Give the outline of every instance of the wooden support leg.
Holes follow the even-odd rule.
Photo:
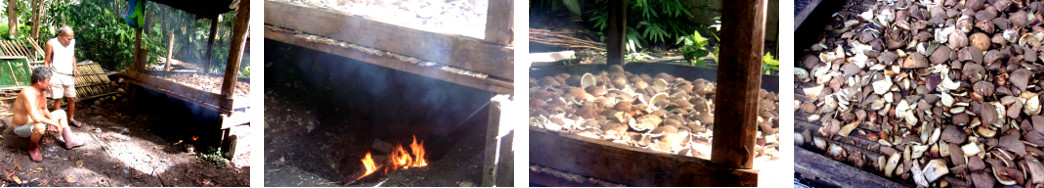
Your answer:
[[[497,95],[491,99],[489,111],[489,118],[487,126],[485,147],[483,161],[483,177],[481,186],[512,186],[513,179],[512,168],[513,154],[512,145],[513,131],[510,126],[510,123],[501,123],[502,109],[508,108],[507,106],[510,102],[510,95]]]
[[[485,40],[492,43],[509,46],[513,45],[513,8],[513,1],[507,0],[494,0],[489,2],[487,14],[487,21],[485,31]]]
[[[229,101],[233,98],[235,86],[239,71],[248,32],[249,15],[250,9],[249,1],[240,1],[239,7],[236,11],[236,15],[233,30],[233,36],[222,83],[221,88],[221,95]],[[226,106],[222,106],[222,109],[232,110],[232,104],[230,103]]]
[[[720,63],[718,67],[714,117],[716,124],[713,129],[713,134],[711,161],[717,164],[734,168],[753,168],[754,148],[757,130],[756,123],[758,104],[759,89],[761,82],[761,70],[765,20],[765,0],[740,0],[723,3],[722,16]]]
[[[624,55],[626,51],[625,45],[626,41],[626,31],[627,25],[626,21],[627,9],[627,0],[615,0],[609,2],[609,15],[607,47],[607,64],[614,65],[623,65],[625,60]]]

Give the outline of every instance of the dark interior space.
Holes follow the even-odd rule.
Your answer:
[[[265,43],[266,54],[265,125],[265,186],[459,186],[476,185],[481,182],[481,164],[488,113],[488,103],[493,93],[341,57],[270,40]],[[383,174],[386,168],[360,179],[364,171],[361,160],[369,151],[379,166],[389,154],[376,149],[374,142],[409,145],[414,136],[424,145],[428,166],[396,170]]]

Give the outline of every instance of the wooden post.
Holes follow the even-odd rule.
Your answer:
[[[742,0],[724,2],[722,16],[720,63],[718,68],[714,118],[716,123],[714,126],[711,161],[717,164],[734,168],[752,168],[756,135],[756,121],[758,109],[758,99],[761,81],[761,70],[765,20],[765,0]]]
[[[216,14],[215,16],[211,18],[212,22],[210,30],[206,55],[204,62],[203,70],[204,74],[208,74],[210,73],[210,69],[211,61],[213,53],[213,48],[215,41],[218,25],[218,17]]]
[[[627,13],[627,0],[614,0],[609,2],[609,11],[607,49],[607,64],[614,65],[623,65],[625,61],[624,54],[626,54],[626,50],[625,46],[626,40],[626,31],[627,25],[626,21]]]
[[[9,23],[8,25],[9,27],[9,38],[15,38],[17,35],[18,17],[18,13],[16,8],[17,6],[18,0],[9,0],[7,6],[7,11]]]
[[[509,0],[492,0],[488,2],[487,20],[485,30],[485,41],[501,45],[505,45],[509,46],[513,45],[513,1]]]
[[[37,5],[33,7],[33,22],[31,28],[31,32],[30,30],[31,36],[29,37],[37,38],[39,37],[39,33],[40,21],[42,16],[43,2],[45,0],[38,0],[36,4]]]
[[[131,70],[136,70],[139,72],[144,73],[146,70],[146,65],[143,59],[141,51],[142,45],[142,40],[143,30],[144,29],[139,28],[135,29],[135,37],[134,56],[133,65],[135,67]]]
[[[513,131],[508,123],[501,123],[501,118],[506,111],[510,111],[510,103],[511,105],[510,95],[500,94],[491,98],[488,113],[489,118],[487,123],[486,140],[483,158],[482,181],[480,185],[485,187],[498,186],[511,186],[511,181],[504,181],[505,178],[513,177],[511,171],[507,170],[513,166],[509,161],[513,161],[512,146]]]
[[[233,32],[232,40],[223,81],[221,88],[221,96],[225,99],[221,101],[221,108],[231,111],[233,107],[231,102],[234,95],[235,86],[239,71],[239,67],[241,62],[248,32],[249,14],[250,10],[249,1],[240,1],[239,6],[237,9],[232,32]]]
[[[175,40],[175,36],[173,32],[171,32],[168,47],[168,52],[165,63],[165,71],[170,71],[171,69],[172,54],[173,54]]]

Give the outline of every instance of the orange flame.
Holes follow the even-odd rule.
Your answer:
[[[194,141],[197,141],[199,137],[197,136],[193,136],[190,138]]]
[[[410,167],[422,167],[427,166],[427,162],[425,158],[425,152],[423,147],[423,143],[418,143],[414,135],[413,141],[409,146],[411,150],[408,151],[400,145],[396,145],[392,151],[390,157],[391,163],[394,165],[392,170],[400,168],[408,169]]]
[[[361,160],[366,170],[366,172],[360,177],[364,177],[375,172],[377,168],[376,165],[371,157],[371,153],[369,151],[362,160]]]
[[[385,173],[396,170],[400,168],[407,169],[410,167],[423,167],[427,166],[427,162],[425,158],[425,151],[423,147],[423,142],[418,142],[414,135],[413,141],[409,146],[409,150],[403,147],[403,145],[397,144],[391,151],[387,160],[390,165],[389,168],[385,168]],[[366,173],[358,178],[360,179],[373,173],[378,168],[374,163],[371,157],[371,153],[368,152],[362,161],[366,169]]]
[[[422,141],[419,145],[418,143],[415,136],[413,136],[413,141],[410,146],[412,152],[415,157],[413,164],[414,167],[422,167],[427,166],[427,162],[425,158],[425,151],[423,147],[423,143]]]

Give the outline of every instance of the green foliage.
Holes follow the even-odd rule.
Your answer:
[[[133,58],[134,40],[135,30],[124,23],[119,11],[119,7],[126,6],[126,2],[122,1],[110,1],[86,0],[77,5],[72,5],[65,14],[77,16],[68,17],[67,23],[63,23],[71,26],[76,34],[77,48],[77,57],[80,59],[91,59],[97,61],[105,68],[111,70],[123,69],[131,65]],[[146,46],[157,43],[143,39]],[[55,36],[53,35],[40,40],[43,41]]]
[[[683,54],[686,61],[690,62],[694,66],[703,66],[705,62],[702,58],[709,55],[712,51],[708,50],[709,44],[709,40],[701,36],[697,30],[691,35],[682,38],[678,41],[683,45],[679,49]]]
[[[778,74],[779,70],[779,61],[769,53],[766,53],[763,57],[763,61],[762,72],[767,75],[772,74]]]
[[[220,148],[210,147],[209,147],[208,151],[198,153],[198,154],[202,159],[215,165],[219,167],[220,168],[224,168],[227,164],[226,160],[222,156],[222,152]]]
[[[631,52],[637,52],[642,46],[642,44],[664,44],[668,41],[676,40],[685,36],[696,28],[695,24],[689,23],[689,19],[693,16],[689,10],[693,8],[700,8],[687,4],[682,0],[636,0],[628,3],[628,16],[626,37],[628,41],[628,50]],[[609,17],[608,7],[611,0],[595,0],[592,4],[591,8],[585,13],[593,28],[601,37],[604,40]]]
[[[120,10],[129,6],[125,0],[49,0],[44,3],[44,13],[40,19],[40,30],[37,42],[43,47],[46,41],[56,36],[58,28],[62,25],[70,25],[76,34],[77,48],[77,59],[82,60],[90,59],[100,63],[106,69],[117,70],[129,67],[133,61],[135,37],[135,30],[124,23]],[[157,58],[166,56],[170,34],[175,34],[174,58],[187,62],[202,65],[205,58],[207,42],[212,20],[199,18],[195,15],[163,5],[152,2],[146,2],[146,22],[142,39],[143,47],[147,52],[148,63],[158,63]],[[32,21],[34,0],[19,0],[17,4],[18,20],[18,36],[8,36],[8,29],[6,7],[0,8],[0,37],[7,39],[19,39],[30,37]],[[211,62],[211,70],[223,70],[226,63],[231,40],[231,28],[234,17],[234,11],[221,15],[225,18],[220,21]],[[248,58],[243,58],[241,69],[249,66]],[[242,71],[245,75],[249,76],[249,71]]]

